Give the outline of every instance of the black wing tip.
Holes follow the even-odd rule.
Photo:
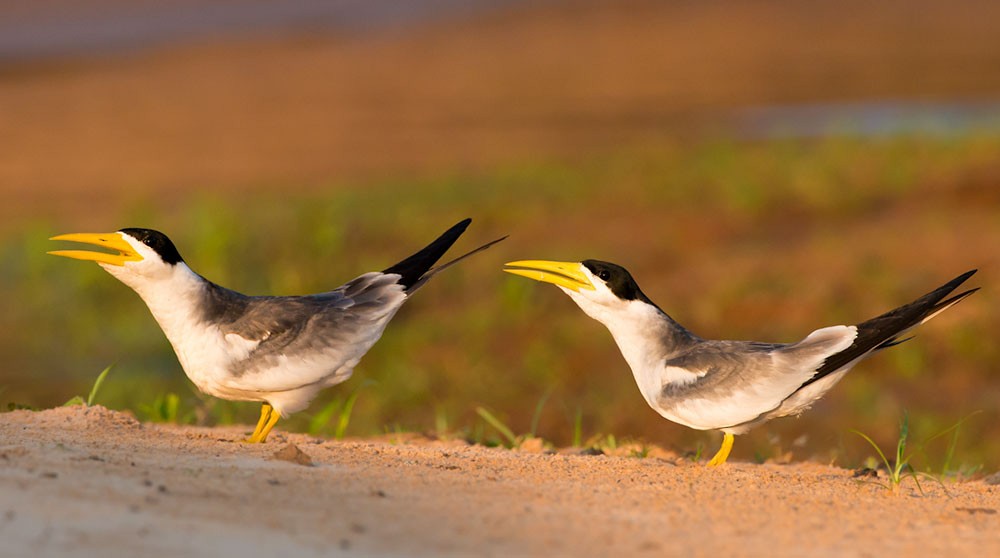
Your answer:
[[[949,297],[955,289],[979,270],[973,269],[962,274],[913,302],[889,311],[881,315],[856,325],[858,329],[858,335],[850,347],[836,354],[829,356],[817,370],[817,374],[803,385],[807,385],[838,369],[856,358],[862,357],[869,352],[891,347],[907,341],[912,337],[900,340],[896,336],[923,322],[974,293],[980,289],[976,287]]]
[[[438,256],[438,258],[464,233],[472,222],[472,218],[465,218],[449,228],[429,245],[416,254],[419,254],[433,247],[447,242],[447,245]]]
[[[465,218],[454,225],[425,247],[407,258],[384,270],[381,272],[388,274],[392,273],[400,275],[399,283],[407,290],[419,283],[424,274],[438,261],[466,230],[472,222],[472,218]]]
[[[959,284],[963,282],[978,272],[978,269],[972,269],[960,275],[953,280]]]
[[[952,296],[942,303],[941,301],[977,272],[979,269],[973,269],[961,274],[924,297],[926,299],[935,299],[933,307],[945,306],[949,304],[953,301],[957,301],[970,295],[980,289],[979,287],[974,288]]]

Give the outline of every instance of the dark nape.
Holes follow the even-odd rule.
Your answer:
[[[162,258],[164,262],[170,265],[175,265],[183,260],[173,243],[167,236],[160,232],[155,230],[140,228],[125,228],[118,231],[128,235],[138,240],[152,249]]]

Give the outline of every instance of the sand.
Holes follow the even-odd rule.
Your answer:
[[[855,472],[814,463],[775,464],[729,463],[716,470],[670,454],[644,458],[581,454],[577,451],[534,453],[408,436],[402,439],[330,440],[276,431],[266,445],[238,444],[251,427],[210,428],[138,423],[131,415],[102,408],[77,406],[36,412],[16,411],[0,415],[0,535],[4,556],[146,556],[313,556],[674,555],[865,556],[888,555],[1000,555],[1000,487],[983,480],[941,484],[926,480],[922,493],[908,480],[897,494],[854,478]]]

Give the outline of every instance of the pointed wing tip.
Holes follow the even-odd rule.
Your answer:
[[[956,288],[978,272],[978,269],[972,269],[958,276],[954,279],[949,282],[944,286],[951,287],[947,290],[952,290]],[[979,289],[978,287],[976,288],[961,294],[960,296],[965,296]]]
[[[972,269],[957,276],[940,287],[931,293],[928,293],[928,296],[935,294],[940,294],[942,298],[966,281],[972,276],[978,272],[978,269]]]
[[[454,235],[459,236],[465,233],[465,232],[472,222],[472,218],[466,218],[453,225],[444,235]]]
[[[456,238],[464,233],[470,225],[473,219],[467,217],[453,225],[446,231],[440,236],[445,237],[449,237],[453,236]]]

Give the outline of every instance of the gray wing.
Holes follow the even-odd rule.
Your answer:
[[[331,292],[305,296],[283,297],[251,297],[223,295],[224,302],[220,307],[225,309],[215,320],[230,346],[238,356],[230,365],[233,382],[247,388],[266,391],[282,391],[322,382],[345,365],[352,367],[381,335],[385,325],[407,298],[396,274],[366,273]]]
[[[718,341],[706,340],[696,345],[683,354],[667,359],[664,365],[669,369],[681,369],[698,377],[693,382],[687,383],[672,382],[663,386],[663,398],[703,397],[721,399],[736,390],[762,381],[772,372],[771,353],[786,345],[743,341]]]
[[[718,429],[746,423],[778,407],[784,400],[809,381],[827,357],[850,346],[857,334],[854,326],[834,326],[815,331],[801,341],[791,344],[775,344],[739,341],[701,341],[682,353],[665,361],[665,377],[688,379],[664,383],[658,400],[660,412],[673,420],[699,429]]]

